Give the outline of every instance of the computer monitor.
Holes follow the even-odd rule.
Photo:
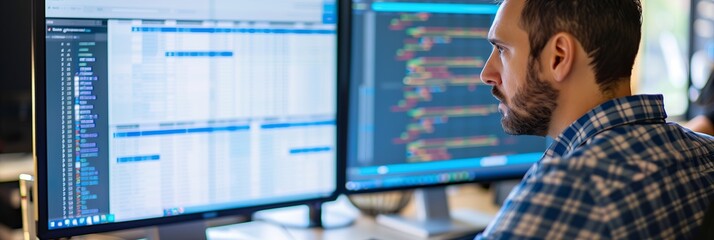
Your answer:
[[[352,40],[347,178],[345,187],[348,193],[358,193],[440,186],[451,184],[519,178],[541,157],[546,147],[546,139],[539,137],[506,135],[501,125],[498,102],[491,94],[491,87],[482,83],[479,75],[492,50],[486,36],[499,6],[490,0],[422,1],[386,1],[352,0]],[[425,196],[430,202],[427,207],[446,204],[443,200],[434,202],[432,197]],[[422,224],[414,229],[424,230],[435,224]],[[438,218],[438,213],[424,214]]]
[[[185,0],[128,0],[106,1],[82,0],[36,0],[34,4],[34,125],[36,146],[38,199],[38,233],[43,239],[246,213],[261,209],[336,199],[342,147],[342,113],[338,77],[338,0],[203,1]]]

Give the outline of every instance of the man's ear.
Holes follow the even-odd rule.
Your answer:
[[[551,54],[548,55],[548,59],[544,59],[546,64],[547,69],[551,72],[553,77],[556,82],[560,82],[565,80],[571,72],[575,61],[576,46],[577,48],[576,39],[572,35],[565,33],[558,33],[552,37],[550,41],[546,46]]]

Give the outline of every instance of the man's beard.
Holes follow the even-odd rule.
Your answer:
[[[513,98],[508,102],[509,106],[504,103],[505,97],[495,86],[492,90],[493,95],[502,102],[507,108],[501,121],[503,127],[505,132],[512,135],[531,135],[546,136],[548,130],[553,112],[557,106],[556,100],[559,94],[558,90],[554,88],[546,81],[538,78],[538,61],[531,59],[529,63],[525,86],[521,89],[518,89]]]

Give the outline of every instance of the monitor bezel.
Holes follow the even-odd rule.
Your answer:
[[[528,170],[521,173],[499,175],[480,178],[476,178],[471,180],[458,181],[438,183],[419,185],[410,185],[391,187],[382,187],[365,189],[355,190],[350,190],[346,188],[347,181],[345,181],[343,186],[344,194],[349,195],[357,194],[374,193],[396,191],[413,190],[423,188],[430,188],[443,187],[466,184],[483,183],[491,183],[497,181],[516,180],[520,180],[524,177]],[[348,175],[345,170],[344,175]],[[528,167],[529,170],[532,165]]]
[[[33,155],[35,166],[36,185],[35,192],[36,223],[37,235],[40,239],[65,237],[143,227],[200,220],[235,215],[248,215],[256,211],[312,203],[318,203],[334,201],[342,191],[345,181],[345,176],[342,170],[346,165],[346,138],[349,74],[349,46],[350,38],[348,20],[351,15],[351,11],[347,6],[350,1],[336,0],[337,24],[336,52],[337,56],[336,93],[336,145],[335,176],[336,184],[334,190],[329,196],[285,202],[195,213],[181,215],[103,224],[50,230],[48,224],[48,189],[46,177],[48,173],[47,137],[46,73],[45,16],[45,0],[31,0],[32,28],[31,46],[32,56],[33,135]]]

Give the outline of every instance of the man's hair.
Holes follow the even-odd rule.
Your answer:
[[[521,14],[520,26],[528,33],[531,50],[531,58],[537,59],[551,37],[558,33],[564,32],[573,35],[579,42],[592,60],[590,64],[594,70],[596,81],[601,91],[606,92],[613,89],[619,79],[630,77],[641,38],[642,10],[640,0],[525,0],[525,4]]]

